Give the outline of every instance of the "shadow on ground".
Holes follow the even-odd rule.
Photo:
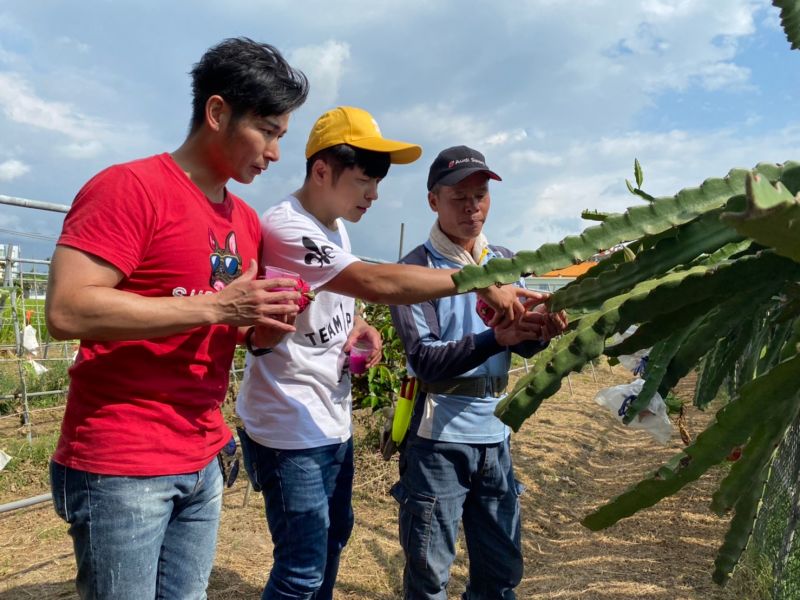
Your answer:
[[[208,592],[208,600],[258,600],[261,596],[262,588],[253,585],[245,581],[234,571],[226,569],[214,568],[210,577]],[[55,582],[24,584],[0,592],[0,600],[21,600],[25,599],[38,600],[42,598],[55,599],[74,599],[78,598],[72,579],[60,582]]]

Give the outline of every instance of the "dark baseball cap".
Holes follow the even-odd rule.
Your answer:
[[[441,151],[431,165],[427,182],[427,188],[430,192],[435,185],[453,186],[475,172],[484,172],[491,180],[502,181],[501,177],[489,169],[486,164],[484,155],[477,151],[466,146],[454,146]]]

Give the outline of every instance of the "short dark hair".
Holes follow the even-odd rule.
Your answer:
[[[360,167],[367,177],[381,179],[387,175],[391,162],[391,157],[389,153],[373,151],[354,147],[347,144],[338,144],[319,151],[307,159],[306,168],[306,179],[310,177],[312,166],[316,160],[322,160],[331,167],[334,184],[338,180],[342,172],[347,168]]]
[[[193,98],[190,132],[194,132],[203,124],[206,103],[212,95],[220,95],[232,108],[232,119],[237,120],[249,112],[261,117],[286,114],[293,111],[305,102],[309,89],[308,80],[302,72],[291,67],[276,48],[268,44],[256,42],[245,37],[227,39],[208,49],[191,71]]]

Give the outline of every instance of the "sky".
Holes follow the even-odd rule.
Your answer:
[[[379,189],[380,198],[358,224],[348,224],[354,254],[382,260],[397,260],[404,223],[403,253],[425,240],[435,218],[426,201],[426,172],[438,151],[463,143],[480,150],[503,181],[491,183],[492,205],[484,231],[492,243],[528,251],[596,224],[579,218],[584,208],[616,213],[644,201],[628,193],[624,179],[632,180],[634,158],[643,165],[645,191],[655,196],[670,195],[738,167],[800,159],[800,52],[791,50],[779,23],[779,11],[766,0],[548,0],[438,1],[288,0],[158,0],[0,0],[0,194],[67,205],[90,176],[109,165],[178,148],[186,135],[190,113],[190,69],[207,48],[228,37],[246,36],[274,45],[311,80],[309,100],[293,114],[278,162],[251,184],[229,186],[260,213],[299,187],[304,175],[304,147],[310,127],[321,113],[338,105],[358,106],[372,112],[386,137],[422,144],[424,156],[412,165],[394,165]],[[25,258],[50,257],[64,215],[0,205],[0,243],[20,244]]]

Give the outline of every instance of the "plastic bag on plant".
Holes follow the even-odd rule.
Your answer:
[[[672,424],[667,415],[667,407],[661,396],[655,393],[647,408],[642,411],[627,427],[647,431],[658,443],[668,444],[672,434]],[[598,392],[595,397],[595,402],[609,409],[614,417],[621,423],[629,405],[641,391],[645,381],[639,378],[630,383],[603,389]]]
[[[0,470],[3,470],[5,467],[10,461],[12,457],[5,453],[4,451],[0,450]]]
[[[642,349],[630,355],[621,355],[617,357],[620,363],[634,375],[637,376],[642,376],[646,368],[649,357],[649,353],[651,349]]]
[[[621,365],[637,376],[643,375],[646,367],[651,348],[647,348],[635,352],[629,355],[621,355],[616,358]],[[616,333],[607,340],[608,345],[616,344],[631,336],[637,330],[637,326],[632,326],[622,333]]]
[[[22,345],[25,350],[31,354],[36,355],[39,345],[35,328],[31,325],[25,325],[23,332],[23,340]]]
[[[36,376],[40,376],[48,371],[47,367],[32,359],[30,359],[29,362],[31,365]]]

